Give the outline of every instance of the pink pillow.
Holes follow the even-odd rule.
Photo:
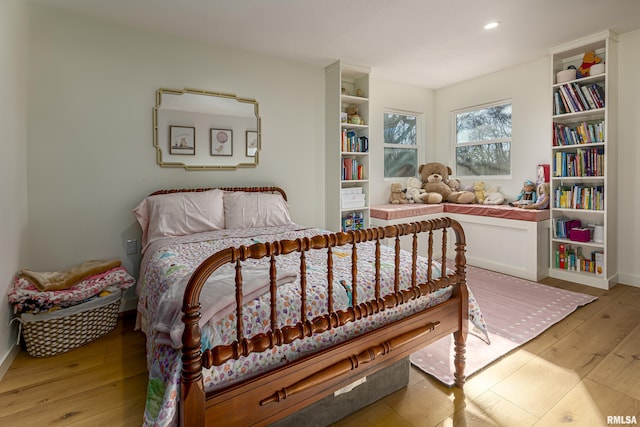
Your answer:
[[[181,236],[200,232],[224,229],[224,216],[223,191],[215,189],[201,192],[184,192],[156,195],[145,198],[133,211],[142,229],[142,239],[143,252],[147,245],[160,238],[170,236]]]
[[[239,229],[287,225],[292,224],[287,203],[280,193],[275,193],[225,192],[224,199],[225,228],[230,229],[241,228]]]

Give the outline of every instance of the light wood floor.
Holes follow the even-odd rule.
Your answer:
[[[568,426],[606,426],[608,416],[635,417],[640,424],[640,288],[618,285],[608,292],[547,278],[543,283],[599,296],[598,300],[579,310],[535,339],[471,377],[466,384],[464,394],[458,389],[449,389],[412,368],[410,386],[338,422],[335,426]],[[21,351],[0,383],[0,426],[139,426],[145,402],[146,378],[143,334],[133,331],[133,318],[124,316],[118,323],[116,330],[81,348],[55,357],[36,359]]]

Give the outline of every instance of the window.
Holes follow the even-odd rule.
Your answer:
[[[384,177],[387,178],[413,177],[417,175],[418,157],[418,147],[417,116],[411,114],[391,112],[384,112]]]
[[[460,111],[454,112],[455,120],[455,176],[507,176],[511,174],[511,159],[510,155],[512,123],[512,102],[502,102]]]

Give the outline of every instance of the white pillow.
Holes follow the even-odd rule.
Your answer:
[[[180,192],[150,196],[144,199],[133,211],[142,229],[142,241],[143,251],[146,246],[159,238],[169,236],[178,236],[207,231],[224,229],[224,216],[223,191],[218,189],[199,192]]]
[[[278,193],[225,192],[224,199],[225,229],[239,229],[287,225],[292,224],[287,203],[279,192]]]

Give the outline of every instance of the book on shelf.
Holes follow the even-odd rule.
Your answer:
[[[553,146],[563,146],[585,144],[604,142],[604,121],[595,121],[593,122],[583,122],[572,125],[567,125],[559,123],[553,123]]]
[[[556,188],[554,192],[554,207],[568,209],[595,210],[604,210],[604,186],[600,185],[595,185],[591,186],[579,184],[573,185],[562,185]]]
[[[575,82],[570,85],[571,94],[574,98],[579,111],[585,111],[590,109],[589,105],[585,99],[584,98],[580,89],[580,86],[576,83]]]
[[[604,252],[600,251],[595,251],[592,253],[593,257],[595,273],[598,276],[603,276],[604,274]]]
[[[584,256],[582,252],[582,247],[578,246],[574,247],[571,245],[559,244],[554,254],[554,267],[560,269],[590,273],[600,276],[604,276],[604,252],[600,250],[594,251],[591,252],[590,256]]]
[[[565,103],[568,107],[568,112],[573,113],[579,111],[579,109],[575,99],[572,95],[570,87],[567,85],[562,85],[560,88],[560,93],[561,97],[565,100]]]
[[[604,88],[596,83],[582,85],[577,82],[561,84],[554,94],[554,110],[555,114],[573,113],[592,110],[595,109],[604,108],[605,104],[604,99]]]
[[[579,89],[581,90],[583,99],[588,103],[589,109],[595,109],[599,108],[595,103],[594,98],[590,95],[589,90],[587,86],[580,86]]]
[[[352,180],[364,180],[364,168],[362,164],[356,159],[348,158],[343,159],[342,173],[341,177],[343,181]]]
[[[368,152],[368,137],[364,136],[358,136],[356,131],[351,129],[343,129],[341,135],[341,148],[342,152],[362,152],[360,153]]]
[[[591,252],[590,257],[584,256],[582,251],[582,247],[578,246],[574,246],[567,244],[559,244],[554,254],[554,267],[560,269],[572,271],[577,271],[591,273],[598,275],[604,275],[604,252],[600,251],[595,251]]]
[[[553,168],[555,177],[597,177],[604,176],[604,166],[605,162],[604,149],[602,148],[592,147],[594,148],[577,148],[575,152],[557,151],[553,158]]]
[[[594,83],[589,86],[589,90],[590,94],[594,97],[595,102],[599,109],[600,108],[604,108],[605,106],[605,91],[603,87],[597,84]]]
[[[554,115],[556,115],[565,114],[567,111],[567,107],[564,103],[560,96],[560,94],[557,90],[553,95],[554,103]]]

